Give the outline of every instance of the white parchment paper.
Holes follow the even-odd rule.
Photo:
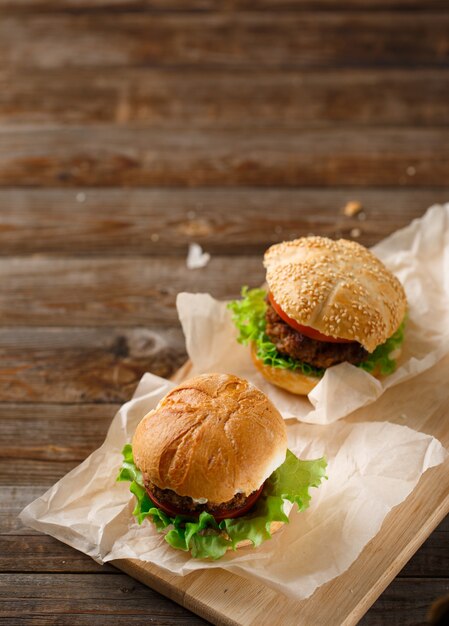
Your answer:
[[[179,294],[177,300],[178,312],[186,339],[187,350],[193,365],[192,375],[207,372],[233,373],[248,379],[267,394],[286,418],[294,417],[311,424],[329,424],[359,408],[370,404],[382,395],[386,389],[412,377],[429,368],[449,352],[449,204],[432,206],[423,217],[414,221],[404,229],[398,231],[373,248],[374,252],[401,281],[406,291],[409,307],[409,318],[406,328],[405,339],[396,372],[380,381],[363,370],[347,363],[329,368],[319,383],[306,398],[295,396],[268,383],[254,367],[247,348],[236,343],[237,334],[225,302],[219,302],[207,294]],[[242,283],[246,282],[242,268]]]
[[[132,516],[134,497],[129,491],[129,484],[114,481],[122,460],[121,449],[130,440],[138,422],[174,384],[147,373],[141,381],[133,399],[122,407],[112,422],[104,444],[81,464],[23,511],[20,517],[24,524],[51,535],[89,555],[100,563],[119,558],[135,558],[153,563],[181,576],[198,569],[219,567],[251,579],[257,579],[287,595],[301,599],[309,596],[318,587],[346,570],[373,536],[378,532],[387,513],[406,498],[426,470],[442,462],[446,454],[440,443],[429,435],[386,422],[338,423],[325,427],[306,425],[290,419],[287,423],[289,446],[300,458],[311,459],[325,455],[328,460],[328,478],[319,489],[313,489],[311,508],[304,513],[290,512],[290,523],[256,550],[248,548],[229,553],[217,562],[198,561],[168,546],[148,519],[139,527]]]

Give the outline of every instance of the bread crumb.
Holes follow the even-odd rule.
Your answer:
[[[210,254],[203,251],[200,245],[196,243],[190,243],[186,263],[187,269],[198,269],[206,266],[210,260]]]
[[[344,215],[348,217],[352,217],[358,214],[362,209],[362,204],[358,201],[348,201],[343,210]]]
[[[350,232],[351,237],[353,237],[355,238],[360,236],[361,234],[361,229],[359,228],[352,228]]]

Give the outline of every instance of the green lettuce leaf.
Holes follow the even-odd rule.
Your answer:
[[[167,530],[164,539],[174,548],[191,553],[193,558],[205,558],[218,559],[224,555],[229,548],[235,549],[239,541],[248,540],[256,547],[271,537],[270,526],[273,521],[289,522],[288,518],[283,509],[284,499],[298,505],[298,510],[303,511],[309,506],[310,499],[309,488],[318,486],[324,477],[327,464],[324,458],[311,461],[301,461],[288,449],[285,461],[270,477],[266,482],[261,496],[252,510],[242,517],[225,519],[218,524],[213,516],[204,511],[197,518],[180,515],[173,518],[167,515],[153,504],[144,487],[142,474],[134,464],[131,444],[126,444],[123,450],[123,460],[117,480],[130,482],[130,491],[136,496],[136,504],[133,514],[140,525],[148,516],[160,532]]]
[[[406,319],[405,317],[401,324],[397,330],[392,336],[388,338],[386,342],[377,347],[369,356],[370,357],[358,366],[370,373],[377,369],[383,375],[388,375],[392,373],[396,370],[397,364],[395,360],[390,355],[403,343]]]
[[[323,377],[325,368],[317,368],[301,361],[279,353],[275,345],[271,342],[266,333],[265,315],[267,306],[266,302],[267,292],[263,289],[250,289],[244,286],[241,293],[242,299],[229,302],[228,307],[232,313],[232,319],[239,332],[237,340],[243,344],[255,343],[258,358],[266,365],[283,369],[298,370],[308,376]],[[377,369],[383,375],[391,374],[396,368],[396,361],[389,356],[403,342],[406,319],[405,318],[395,333],[383,344],[377,347],[367,360],[357,366],[370,373]]]
[[[322,368],[317,368],[301,361],[279,353],[276,347],[270,340],[265,332],[266,326],[265,315],[267,306],[266,302],[267,292],[262,289],[250,289],[243,287],[241,293],[242,299],[229,302],[228,307],[232,313],[232,319],[239,332],[237,341],[245,345],[254,342],[257,350],[257,357],[266,365],[295,371],[300,370],[304,375],[322,377],[326,371]]]
[[[302,511],[308,508],[311,497],[309,493],[309,487],[318,487],[325,475],[326,464],[315,461],[303,461],[299,459],[289,450],[287,450],[286,461],[271,475],[270,480],[272,484],[272,495],[277,496],[290,501],[298,506],[298,510]]]

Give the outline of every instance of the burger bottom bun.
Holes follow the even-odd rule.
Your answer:
[[[275,522],[271,522],[270,529],[270,531],[271,535],[272,535],[280,530],[284,524],[284,522],[278,521],[273,521]],[[236,546],[237,549],[244,548],[244,547],[253,546],[253,545],[252,541],[251,541],[247,539],[247,540],[240,541]],[[232,550],[232,547],[228,547],[228,550]],[[227,537],[228,537],[226,533],[223,534]]]
[[[278,368],[265,364],[256,356],[257,348],[253,342],[251,349],[251,356],[254,364],[258,370],[269,382],[294,394],[299,395],[307,395],[318,383],[321,379],[314,376],[305,376],[302,372]]]
[[[313,388],[318,384],[321,379],[317,377],[304,375],[302,372],[273,367],[265,364],[257,357],[257,350],[254,342],[251,347],[251,356],[254,364],[260,373],[271,383],[296,395],[308,395]],[[384,378],[378,367],[370,374],[378,379]],[[394,358],[397,359],[401,353],[401,347],[397,347],[394,352]]]

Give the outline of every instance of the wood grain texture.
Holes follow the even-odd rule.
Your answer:
[[[23,526],[18,516],[25,506],[43,494],[51,485],[50,483],[45,483],[41,485],[32,485],[19,486],[10,482],[9,484],[3,485],[0,484],[0,496],[2,504],[0,508],[0,536],[11,535],[27,535],[43,536],[35,530]]]
[[[426,129],[414,128],[392,129],[369,128],[361,132],[355,128],[278,130],[267,129],[263,134],[240,129],[234,131],[177,129],[156,131],[137,126],[125,127],[101,125],[88,128],[27,128],[0,132],[0,186],[101,186],[114,185],[137,186],[276,186],[382,186],[417,187],[446,184],[449,179],[449,129]]]
[[[449,520],[447,516],[443,521],[428,538],[423,545],[400,572],[400,577],[425,578],[431,578],[436,577],[449,578],[449,552],[441,547],[449,545]]]
[[[2,283],[2,293],[0,297],[0,315],[4,325],[53,326],[72,325],[71,319],[76,315],[78,326],[113,325],[119,320],[120,326],[179,326],[175,304],[177,292],[183,291],[211,293],[214,297],[225,299],[238,296],[243,282],[256,286],[263,282],[265,274],[261,257],[235,257],[231,263],[224,257],[215,256],[205,268],[194,270],[187,269],[184,258],[104,258],[99,259],[31,258],[25,257],[6,260],[0,259],[0,279]],[[147,351],[165,345],[164,340],[158,339],[157,332],[140,330],[142,341],[130,339],[137,350],[141,342]],[[127,347],[115,343],[111,336],[110,345],[125,354]],[[0,331],[0,347],[5,340],[11,346],[11,340]],[[146,332],[148,336],[148,341],[143,340]],[[173,331],[179,338],[179,331]],[[57,330],[53,336],[59,337]]]
[[[430,580],[418,578],[413,580],[396,579],[359,622],[357,626],[402,626],[419,625],[424,626],[428,624],[427,617],[429,608],[438,598],[449,594],[449,579],[438,579]]]
[[[143,617],[141,612],[135,614],[123,613],[116,613],[111,607],[108,613],[102,614],[94,611],[90,613],[70,612],[58,613],[54,615],[38,614],[33,609],[26,615],[16,616],[2,620],[2,625],[7,626],[110,626],[112,620],[115,626],[141,626],[143,621],[148,622],[148,614]],[[174,604],[166,600],[167,606],[162,603],[153,608],[152,596],[144,596],[143,602],[147,607],[147,611],[152,614],[151,623],[163,626],[204,625],[208,623],[189,612],[184,610],[182,614],[174,613],[181,607],[173,608]],[[110,594],[110,607],[115,606],[116,602]],[[84,588],[80,587],[77,592],[82,592]],[[85,583],[87,589],[89,584],[88,579]],[[120,598],[126,601],[127,595]],[[37,603],[38,609],[41,604]]]
[[[0,459],[0,484],[9,484],[13,483],[18,487],[24,487],[44,484],[49,485],[54,484],[75,468],[79,463],[78,461],[55,460],[46,461],[38,460],[31,458],[17,460]]]
[[[23,404],[0,403],[0,430],[2,434],[0,445],[0,458],[13,460],[22,459],[50,461],[74,461],[81,462],[102,444],[112,419],[119,408],[120,404],[73,404],[69,405],[59,404]],[[22,433],[28,434],[25,441]]]
[[[74,624],[86,622],[91,624],[124,623],[134,623],[128,619],[139,616],[141,621],[147,617],[147,606],[150,601],[155,615],[163,612],[166,623],[193,624],[204,624],[203,620],[187,613],[173,603],[169,603],[155,592],[125,576],[119,574],[114,576],[95,574],[86,574],[76,575],[72,574],[60,575],[27,573],[0,575],[0,595],[3,616],[15,620],[15,624],[28,623],[19,621],[24,618],[30,620],[36,614],[38,624]],[[77,622],[77,614],[82,621]]]
[[[79,403],[84,402],[109,403],[123,403],[130,398],[142,375],[147,371],[168,378],[185,359],[184,339],[179,329],[137,328],[128,329],[64,328],[48,328],[0,329],[0,396],[3,402]],[[20,478],[23,482],[31,478],[36,485],[36,476],[22,474]]]
[[[296,127],[299,123],[308,127],[348,123],[374,126],[449,125],[449,69],[372,69],[358,70],[341,68],[329,70],[301,71],[295,70],[255,71],[165,70],[150,68],[118,68],[112,72],[100,72],[95,68],[70,68],[16,70],[0,69],[0,123],[9,125],[42,124],[144,123],[149,129],[183,125],[187,128],[253,128],[265,131],[267,127]]]
[[[15,536],[2,535],[0,539],[0,573],[24,573],[28,572],[51,573],[90,573],[94,572],[102,574],[106,573],[115,574],[116,570],[111,566],[107,565],[103,566],[96,563],[93,559],[53,538],[45,535],[23,535]]]
[[[2,602],[4,615],[2,622],[11,626],[24,624],[82,626],[100,625],[109,626],[112,619],[115,625],[142,624],[142,619],[147,618],[146,607],[151,606],[160,624],[200,625],[207,623],[164,599],[150,589],[127,577],[119,574],[114,576],[97,574],[60,575],[50,574],[9,574],[0,576],[2,592],[0,598],[12,593],[12,598]],[[414,581],[399,579],[395,585],[394,593],[389,594],[373,615],[360,623],[364,626],[387,624],[382,619],[387,614],[393,618],[387,623],[396,626],[411,626],[410,616],[413,612],[414,624],[422,623],[425,617],[428,604],[438,596],[448,592],[448,579],[436,579],[432,582],[425,579],[418,579]],[[422,600],[419,606],[410,601],[418,591]],[[392,612],[399,605],[403,607],[397,614]],[[288,626],[294,622],[283,622]],[[84,598],[81,606],[79,598]]]
[[[226,11],[235,10],[255,11],[274,10],[342,10],[353,9],[370,11],[399,9],[403,10],[426,11],[438,9],[447,9],[447,0],[428,0],[424,3],[420,0],[259,0],[255,2],[251,0],[0,0],[0,7],[12,12],[25,11],[29,13],[34,10],[51,12],[94,11],[105,9],[120,12],[124,10],[143,11]]]
[[[266,12],[169,14],[121,13],[120,18],[106,10],[94,16],[88,13],[6,16],[0,21],[0,56],[4,64],[11,68],[22,67],[50,68],[55,67],[148,65],[227,68],[234,67],[311,67],[348,65],[352,67],[371,66],[375,64],[411,66],[418,64],[447,65],[449,58],[449,13],[420,12],[419,17],[399,11],[395,12]],[[26,45],[16,45],[16,41],[27,42]]]
[[[312,189],[308,190],[210,189],[186,190],[98,189],[86,188],[81,191],[52,189],[0,190],[0,256],[40,253],[123,257],[139,255],[184,257],[191,241],[199,242],[212,255],[262,255],[268,246],[282,239],[290,239],[312,233],[323,236],[351,238],[352,228],[360,231],[357,241],[369,247],[424,213],[425,209],[433,204],[444,202],[449,195],[449,188],[429,190],[372,190]],[[351,200],[358,200],[363,205],[363,214],[353,218],[344,217],[343,208]],[[182,280],[188,285],[203,273],[186,273]]]

